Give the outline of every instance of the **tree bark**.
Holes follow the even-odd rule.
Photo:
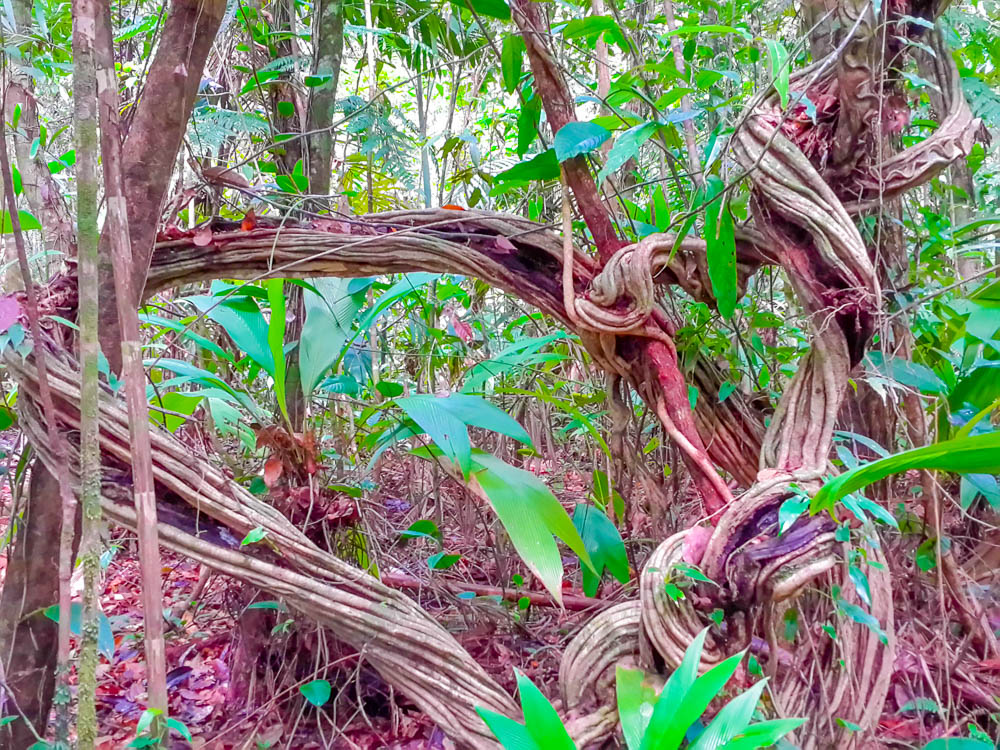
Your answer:
[[[59,595],[58,578],[52,574],[59,566],[59,540],[61,524],[61,507],[58,482],[41,461],[34,461],[23,516],[17,520],[18,529],[9,548],[6,575],[0,594],[0,650],[7,682],[11,692],[3,714],[8,715],[17,713],[9,698],[14,700],[26,719],[15,721],[0,729],[0,747],[12,749],[30,747],[37,739],[32,727],[40,734],[45,734],[52,705],[57,647],[57,625],[41,611],[56,603]]]
[[[203,68],[226,8],[226,0],[173,0],[161,37],[123,147],[122,163],[124,194],[128,196],[128,212],[133,261],[130,271],[130,287],[133,291],[132,305],[137,307],[149,264],[162,206],[176,159],[196,98]],[[115,305],[110,303],[115,294],[109,235],[106,229],[101,236],[100,297],[107,302],[102,305],[100,319],[101,346],[113,372],[121,373],[121,331]]]

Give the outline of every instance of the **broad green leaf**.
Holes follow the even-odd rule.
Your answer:
[[[690,750],[718,750],[747,729],[767,680],[765,679],[757,682],[725,705],[706,728],[690,746]]]
[[[442,535],[437,525],[432,521],[428,519],[420,519],[411,524],[408,528],[400,533],[401,540],[421,538],[428,538],[440,544],[442,539]]]
[[[709,704],[722,690],[735,671],[745,653],[741,652],[725,660],[694,680],[687,689],[680,691],[668,681],[655,708],[640,750],[654,750],[678,747],[692,723],[703,713]],[[701,642],[696,641],[698,660],[686,667],[696,672],[701,652]],[[684,685],[682,680],[677,687]]]
[[[249,410],[257,418],[263,421],[264,417],[259,407],[246,394],[235,390],[216,375],[204,369],[185,361],[168,358],[144,360],[144,366],[166,370],[174,373],[181,378],[168,380],[161,384],[161,388],[167,385],[179,385],[185,382],[196,382],[223,391]],[[181,379],[182,383],[174,382]]]
[[[286,363],[284,353],[284,344],[286,325],[284,283],[283,279],[271,279],[266,282],[270,306],[270,318],[268,324],[267,339],[269,349],[274,366],[273,376],[274,380],[275,393],[279,407],[287,422],[288,420],[286,385]]]
[[[447,457],[459,465],[464,476],[468,476],[471,465],[471,447],[467,427],[472,426],[497,432],[530,446],[530,437],[521,425],[506,413],[481,397],[465,394],[454,393],[443,397],[432,394],[422,394],[396,400],[396,404],[421,428],[444,453]]]
[[[705,237],[707,248],[708,271],[712,289],[720,313],[726,321],[733,316],[738,299],[738,283],[733,219],[725,196],[717,198],[723,191],[726,185],[717,177],[710,175],[707,179],[707,198],[705,202]]]
[[[580,155],[588,154],[598,148],[610,137],[611,133],[601,126],[591,122],[584,122],[574,121],[566,124],[556,134],[554,141],[554,146],[557,158],[560,163]]]
[[[427,564],[431,570],[444,570],[454,565],[462,557],[457,554],[448,554],[442,551],[427,558]]]
[[[140,313],[138,317],[141,322],[156,328],[164,328],[176,332],[183,338],[193,341],[200,347],[207,350],[228,361],[232,361],[232,357],[214,342],[192,331],[184,322],[149,313]]]
[[[883,644],[887,644],[888,640],[888,636],[882,628],[877,618],[857,605],[846,601],[842,599],[838,599],[837,603],[842,612],[850,619],[859,624],[866,626],[875,633]]]
[[[475,476],[505,528],[519,556],[538,577],[556,601],[561,601],[561,580],[563,571],[561,557],[553,535],[560,539],[588,565],[593,569],[593,565],[581,538],[568,514],[546,485],[532,473],[512,466],[486,452],[475,450],[474,454]]]
[[[866,357],[867,363],[874,371],[901,384],[915,389],[926,394],[943,394],[948,392],[949,388],[934,371],[924,365],[901,358],[892,356],[887,358],[880,352],[871,352]]]
[[[183,298],[201,313],[221,326],[240,350],[244,352],[270,375],[274,375],[274,361],[268,343],[268,325],[255,300],[249,296],[236,296],[225,299],[221,297],[206,295],[198,295]]]
[[[525,50],[525,45],[522,37],[515,34],[509,34],[504,39],[501,54],[501,64],[505,90],[509,93],[514,93],[519,85],[522,73],[523,57]]]
[[[805,723],[806,719],[794,718],[786,719],[773,719],[752,724],[745,730],[741,736],[731,739],[725,746],[725,750],[757,750],[763,747],[769,747],[786,735]]]
[[[636,158],[642,145],[655,133],[660,126],[659,122],[649,121],[635,126],[625,131],[618,136],[609,152],[605,163],[598,175],[597,179],[598,187],[602,184],[606,178],[615,173],[631,159]]]
[[[533,94],[532,90],[529,86],[525,85],[522,90],[524,100],[518,114],[517,123],[517,141],[516,152],[519,157],[523,156],[537,137],[541,114],[541,103],[539,97]]]
[[[110,661],[114,659],[115,641],[110,621],[104,612],[98,610],[97,614],[98,626],[98,651]],[[81,602],[72,602],[70,613],[70,632],[78,638],[81,634],[81,629],[83,609]],[[49,619],[58,623],[60,618],[60,609],[58,604],[50,606],[43,610],[43,614]]]
[[[502,375],[516,367],[526,367],[544,361],[555,361],[566,358],[566,355],[551,353],[538,355],[539,350],[551,343],[569,337],[565,330],[543,336],[526,338],[508,345],[490,359],[477,363],[466,374],[462,389],[466,393],[480,391],[493,378]],[[554,359],[539,359],[538,357],[551,357]]]
[[[528,732],[539,746],[548,750],[575,750],[575,746],[568,734],[558,714],[552,705],[531,681],[520,670],[515,670],[522,709]]]
[[[559,165],[555,150],[551,148],[496,175],[495,180],[502,183],[521,183],[526,184],[536,180],[544,181],[558,179],[560,174]]]
[[[464,9],[470,9],[480,16],[485,16],[505,21],[511,21],[511,12],[509,7],[505,0],[450,0],[453,4]]]
[[[40,230],[42,225],[39,222],[30,212],[23,210],[18,210],[18,216],[20,223],[20,227],[22,231]],[[8,210],[0,211],[0,233],[5,234],[13,234],[13,225]]]
[[[995,750],[995,746],[987,742],[980,740],[968,738],[940,738],[932,741],[925,745],[923,750]]]
[[[960,497],[962,508],[967,510],[979,495],[981,494],[993,508],[1000,507],[1000,487],[995,476],[988,474],[966,474],[961,478],[960,489]]]
[[[301,388],[304,398],[308,399],[320,381],[333,366],[339,358],[348,339],[352,335],[351,324],[364,302],[364,291],[349,293],[350,279],[323,278],[313,280],[317,292],[304,291],[305,320],[299,344],[299,361]]]
[[[169,432],[174,432],[187,421],[184,416],[190,417],[204,398],[200,396],[196,396],[179,391],[164,391],[160,390],[151,400],[150,404],[149,417],[151,421],[163,425]]]
[[[654,688],[647,682],[645,673],[641,670],[628,669],[618,666],[616,670],[616,695],[619,718],[628,750],[639,750],[658,696]]]
[[[581,563],[583,574],[583,589],[586,596],[591,597],[595,596],[602,576],[605,570],[623,584],[628,583],[629,575],[627,554],[620,534],[612,521],[601,510],[591,505],[577,504],[574,513],[573,522],[580,535],[596,570],[597,576]]]
[[[787,50],[781,42],[768,39],[764,41],[767,48],[773,84],[779,95],[782,108],[788,107],[790,78],[790,68]]]
[[[524,725],[504,715],[478,707],[476,707],[476,711],[506,750],[547,750],[545,745],[540,746],[533,738]]]
[[[315,706],[319,707],[325,705],[329,700],[332,692],[331,685],[326,679],[317,679],[299,686],[299,690],[308,702]]]
[[[176,731],[186,740],[190,742],[192,739],[191,733],[185,724],[176,718],[167,718],[166,723],[167,727]]]
[[[979,410],[987,407],[1000,397],[1000,362],[991,362],[982,364],[957,382],[949,398],[949,404],[953,410],[957,410],[970,403],[974,409]]]
[[[626,41],[617,21],[614,17],[606,15],[593,15],[580,18],[575,18],[565,23],[558,31],[564,39],[586,39],[593,42],[600,36],[604,35],[616,44],[625,45]]]
[[[249,531],[240,543],[243,546],[260,542],[266,537],[267,531],[261,526],[257,526]]]
[[[826,482],[813,499],[811,505],[812,512],[832,509],[835,503],[846,495],[891,475],[915,469],[925,469],[970,474],[982,473],[991,474],[1000,473],[1000,431],[945,441],[932,445],[907,451],[857,467]]]

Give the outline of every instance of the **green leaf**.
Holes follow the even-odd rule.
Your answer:
[[[538,180],[544,181],[558,179],[560,174],[559,163],[554,149],[549,149],[528,160],[522,162],[496,175],[495,181],[505,183],[520,183],[525,184]]]
[[[981,494],[993,508],[1000,507],[1000,485],[998,485],[997,478],[989,474],[966,474],[961,478],[960,489],[960,497],[962,508],[966,511],[975,499]]]
[[[266,536],[267,532],[262,526],[258,526],[249,531],[241,542],[241,546],[244,546],[262,541]]]
[[[552,705],[531,681],[520,670],[515,670],[521,704],[527,731],[539,746],[548,750],[575,750],[575,746],[568,734],[558,714]]]
[[[270,318],[268,323],[267,340],[274,367],[273,373],[275,393],[279,407],[286,420],[289,420],[287,408],[286,387],[286,363],[284,353],[284,342],[286,326],[284,283],[282,279],[269,279],[267,283],[267,291],[270,304]]]
[[[20,222],[20,227],[22,231],[40,230],[42,228],[40,223],[30,212],[23,210],[19,210],[18,215]],[[10,215],[6,210],[0,212],[0,217],[2,217],[2,228],[0,228],[0,233],[5,234],[13,234],[13,226]]]
[[[503,0],[450,0],[453,4],[464,9],[468,8],[474,11],[478,16],[486,16],[506,21],[511,21],[511,12],[507,3]]]
[[[925,697],[915,697],[900,707],[897,713],[913,712],[936,713],[940,712],[940,707],[936,700]]]
[[[546,750],[546,746],[537,744],[525,726],[506,716],[480,707],[476,707],[477,712],[506,750]]]
[[[815,512],[832,509],[835,503],[846,495],[891,475],[915,469],[924,469],[965,473],[980,473],[993,474],[1000,473],[1000,431],[945,441],[929,446],[910,450],[857,467],[830,480],[821,488],[811,502],[811,510]]]
[[[706,728],[690,746],[690,750],[714,750],[725,746],[738,735],[743,734],[749,725],[758,701],[768,680],[764,679],[757,682],[725,705]]]
[[[566,124],[555,134],[554,145],[557,158],[560,163],[580,155],[587,154],[595,150],[611,137],[611,133],[604,128],[592,122],[573,121]]]
[[[859,624],[866,626],[875,633],[883,644],[887,644],[888,640],[886,633],[881,627],[878,619],[858,606],[842,599],[838,599],[837,603],[842,612],[850,619]]]
[[[255,300],[249,296],[234,296],[227,299],[218,296],[196,295],[183,298],[201,313],[221,326],[240,350],[244,352],[270,375],[274,375],[274,361],[268,345],[268,325]]]
[[[995,750],[995,745],[981,740],[966,738],[941,738],[930,741],[922,750]]]
[[[525,45],[522,37],[515,34],[509,34],[504,39],[501,52],[501,65],[504,84],[507,93],[514,93],[519,85],[522,73],[523,57],[525,50]]]
[[[411,524],[408,528],[400,533],[400,537],[404,542],[409,539],[426,538],[430,539],[438,543],[442,541],[442,535],[437,525],[432,521],[428,519],[420,519]]]
[[[303,290],[305,319],[299,344],[299,361],[301,388],[304,397],[307,401],[316,387],[338,360],[348,340],[353,334],[351,329],[352,323],[365,301],[366,290],[350,291],[351,279],[320,278],[311,280],[315,291]]]
[[[678,747],[692,724],[705,710],[709,704],[720,692],[734,673],[744,654],[740,652],[720,663],[690,683],[688,688],[680,692],[675,688],[668,689],[670,682],[665,687],[655,708],[640,750],[655,750]],[[698,660],[687,667],[696,673],[701,651],[701,642],[696,641],[689,649],[697,645]],[[690,679],[690,671],[686,679]]]
[[[586,39],[592,42],[602,35],[607,39],[623,47],[628,45],[617,21],[613,16],[603,15],[592,15],[581,18],[575,18],[565,23],[558,31],[564,39]]]
[[[658,696],[654,688],[646,680],[646,674],[641,670],[628,669],[618,666],[616,670],[616,695],[619,717],[628,750],[639,750]]]
[[[899,357],[891,356],[887,358],[880,352],[871,352],[866,356],[867,363],[874,371],[905,386],[911,387],[925,394],[937,395],[947,393],[949,389],[948,385],[941,380],[933,370],[919,363],[909,361]]]
[[[779,529],[779,535],[787,531],[796,520],[809,509],[809,497],[801,495],[794,495],[782,503],[779,509],[778,519]]]
[[[430,569],[435,570],[442,570],[452,567],[461,557],[461,555],[455,554],[447,554],[444,552],[439,552],[427,558],[427,563]]]
[[[457,463],[467,478],[471,464],[471,446],[468,435],[468,426],[490,430],[512,438],[526,445],[531,446],[531,438],[521,425],[505,412],[481,397],[467,394],[455,393],[443,397],[432,394],[422,394],[396,400],[396,404],[426,433],[448,458]]]
[[[724,198],[715,199],[724,191],[725,184],[717,177],[711,174],[707,179],[707,185],[705,233],[709,277],[720,314],[727,320],[733,316],[738,299],[738,282],[733,219],[728,207],[728,201]]]
[[[173,729],[181,735],[187,741],[192,741],[192,737],[191,733],[185,724],[176,718],[167,718],[166,723],[167,727]]]
[[[217,356],[230,362],[234,359],[213,341],[192,331],[185,322],[180,321],[149,313],[140,313],[138,317],[141,322],[155,328],[164,328],[178,333],[182,338],[191,340],[201,348],[210,351]]]
[[[319,75],[307,75],[304,79],[304,83],[306,87],[315,88],[323,87],[331,82],[333,78],[332,74],[323,74]]]
[[[284,612],[287,612],[287,607],[280,602],[274,601],[261,601],[252,603],[245,608],[248,610],[252,610],[256,609],[263,610],[272,610]]]
[[[115,646],[114,636],[110,621],[104,612],[98,610],[97,614],[98,624],[98,651],[110,661],[114,658]],[[80,637],[83,610],[81,602],[72,602],[70,613],[70,632],[76,636]],[[58,623],[60,618],[60,609],[58,604],[50,606],[43,610],[43,614],[49,619]]]
[[[315,706],[320,707],[327,703],[330,698],[332,690],[329,681],[322,679],[317,679],[299,686],[299,690],[308,702]]]
[[[725,750],[756,750],[763,747],[769,747],[787,734],[805,723],[805,719],[794,718],[769,720],[752,724],[744,731],[742,735],[731,740],[725,745]]]
[[[586,596],[591,597],[595,596],[602,576],[605,570],[623,584],[628,583],[629,575],[627,554],[620,533],[605,513],[593,506],[584,504],[577,504],[574,511],[573,522],[583,541],[584,545],[597,572],[596,576],[581,562],[583,577],[583,589]]]
[[[5,726],[19,719],[20,717],[16,715],[11,715],[0,718],[0,727]]]
[[[790,68],[787,50],[781,42],[774,40],[764,40],[769,56],[770,70],[775,88],[779,95],[782,108],[787,107],[789,98]]]
[[[655,133],[660,126],[659,122],[651,121],[640,124],[628,129],[618,136],[609,152],[605,163],[598,174],[597,181],[599,187],[607,177],[615,173],[631,159],[636,158],[642,145]]]
[[[553,535],[560,539],[588,565],[593,569],[593,564],[581,538],[566,511],[544,483],[530,472],[514,467],[487,453],[478,450],[474,452],[475,476],[508,534],[515,549],[521,558],[536,575],[556,601],[561,601],[562,561]]]
[[[519,157],[523,156],[537,137],[541,114],[541,103],[539,97],[533,94],[529,86],[525,85],[522,89],[524,101],[519,111],[517,121],[517,141],[516,152]]]

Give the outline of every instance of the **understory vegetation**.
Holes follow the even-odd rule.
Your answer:
[[[513,749],[996,748],[1000,730],[1000,160],[1000,6],[993,0],[560,0],[184,0],[111,6],[91,0],[5,0],[1,15],[0,407],[0,748],[501,748]]]

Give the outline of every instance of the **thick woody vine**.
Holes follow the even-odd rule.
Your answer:
[[[580,746],[608,737],[618,724],[612,702],[614,665],[631,660],[650,670],[671,669],[714,608],[726,612],[725,624],[711,630],[703,667],[750,645],[765,653],[777,713],[834,716],[871,727],[884,704],[893,654],[893,611],[889,572],[877,547],[866,550],[883,567],[871,569],[872,611],[885,633],[843,622],[836,642],[811,641],[793,655],[781,650],[774,632],[791,599],[807,614],[831,609],[822,593],[841,580],[843,551],[828,517],[803,518],[778,536],[777,508],[795,492],[813,492],[828,470],[833,431],[851,369],[863,355],[882,303],[878,276],[855,222],[857,215],[929,179],[969,149],[977,125],[959,92],[957,72],[939,38],[900,18],[906,15],[934,20],[943,8],[934,4],[896,3],[876,17],[871,4],[844,2],[837,9],[840,33],[828,55],[791,76],[790,102],[783,108],[776,91],[764,90],[751,102],[732,136],[733,178],[750,181],[752,218],[738,233],[737,253],[742,285],[763,263],[781,266],[812,326],[813,340],[761,440],[758,426],[737,402],[691,410],[673,342],[674,324],[657,302],[659,288],[674,283],[697,299],[711,300],[702,241],[658,234],[631,245],[618,238],[583,157],[564,163],[565,181],[598,249],[596,259],[574,248],[570,240],[522,218],[475,211],[429,210],[270,226],[263,220],[249,232],[220,221],[200,231],[160,235],[146,278],[145,295],[186,283],[218,278],[357,276],[424,270],[471,275],[524,298],[580,336],[597,363],[641,395],[680,450],[710,521],[664,540],[640,572],[640,598],[597,615],[567,648],[560,677],[564,713]],[[434,620],[409,598],[314,545],[281,514],[226,477],[213,463],[154,426],[151,453],[160,507],[160,542],[217,570],[267,590],[359,650],[392,686],[404,693],[464,747],[496,747],[475,706],[517,716],[515,702]],[[882,163],[877,159],[881,120],[878,92],[894,85],[884,65],[891,39],[922,36],[936,49],[947,113],[934,135]],[[128,477],[131,449],[125,406],[109,391],[100,398],[104,512],[116,523],[136,527]],[[572,99],[548,45],[543,6],[519,0],[512,5],[548,120],[554,131],[574,119]],[[72,433],[79,427],[79,377],[61,328],[53,324],[32,343],[58,362],[46,377],[61,431]],[[26,432],[46,466],[63,467],[59,446],[50,443],[36,358],[10,355],[5,362],[21,383],[18,405]],[[666,598],[663,582],[675,562],[697,563],[716,584],[679,603]],[[53,280],[41,302],[42,312],[65,317],[76,308],[74,276]],[[799,744],[847,746],[859,740],[835,725],[813,722]],[[227,542],[262,526],[274,546],[251,554]],[[734,495],[719,469],[748,489]],[[820,667],[839,661],[857,666],[855,672]],[[806,115],[806,97],[817,109]]]

